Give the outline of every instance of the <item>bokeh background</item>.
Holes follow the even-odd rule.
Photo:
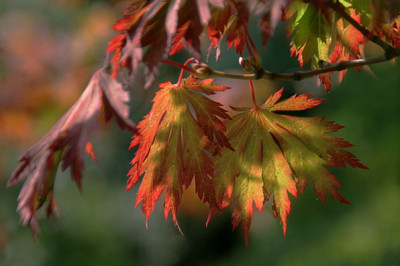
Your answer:
[[[93,140],[98,163],[87,160],[83,183],[83,194],[79,193],[67,172],[57,174],[55,194],[62,216],[53,221],[44,220],[44,213],[39,213],[41,232],[37,244],[33,241],[29,229],[20,225],[16,201],[20,187],[5,188],[6,182],[17,165],[18,157],[39,139],[75,101],[85,87],[92,73],[102,64],[107,43],[113,34],[111,27],[127,5],[127,1],[107,0],[0,0],[0,265],[292,265],[400,265],[400,206],[399,115],[400,63],[388,62],[362,69],[360,74],[351,69],[341,84],[336,82],[328,95],[314,78],[299,82],[275,83],[261,80],[256,83],[256,93],[261,104],[275,89],[285,86],[287,95],[294,93],[308,93],[327,100],[319,107],[304,114],[324,117],[347,126],[337,134],[355,145],[351,150],[371,170],[332,169],[342,184],[342,194],[353,204],[349,206],[329,199],[325,205],[319,200],[310,187],[296,199],[292,198],[292,211],[289,218],[287,237],[283,236],[279,222],[273,218],[269,202],[262,213],[255,213],[247,248],[240,230],[231,231],[230,209],[217,215],[205,229],[207,207],[198,202],[191,188],[186,192],[179,213],[179,221],[185,236],[181,236],[170,220],[164,221],[161,202],[151,218],[147,229],[140,208],[134,209],[135,189],[125,192],[126,175],[133,152],[128,150],[131,134],[120,130],[114,122],[103,125],[101,134]],[[284,26],[280,25],[263,53],[264,67],[269,70],[291,72],[299,69],[296,60],[290,57]],[[132,87],[132,119],[137,123],[150,107],[149,103],[157,88],[156,84],[144,92],[141,79],[137,79]],[[217,100],[237,106],[249,106],[251,102],[246,83],[228,80],[217,80],[225,85],[232,85],[232,90],[216,96]],[[223,50],[221,59],[216,63],[211,52],[209,63],[212,67],[237,72],[237,55]],[[179,70],[162,65],[158,81],[176,80]],[[256,43],[261,43],[256,21],[252,21],[252,34]],[[182,62],[189,56],[182,52],[173,59]]]

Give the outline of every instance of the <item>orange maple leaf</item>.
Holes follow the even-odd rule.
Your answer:
[[[230,148],[230,144],[224,134],[225,126],[221,119],[226,119],[230,118],[220,104],[209,99],[202,94],[210,95],[216,92],[228,89],[229,87],[211,84],[214,79],[199,80],[190,76],[179,84],[164,83],[160,84],[161,90],[157,92],[152,109],[138,125],[138,132],[134,137],[130,147],[139,146],[132,163],[132,167],[129,173],[128,189],[135,185],[143,174],[143,178],[136,199],[136,207],[142,202],[142,209],[147,221],[154,208],[154,204],[165,189],[165,199],[164,210],[165,218],[171,212],[174,223],[179,227],[176,217],[177,211],[183,192],[183,187],[187,188],[194,178],[196,192],[201,200],[208,203],[215,208],[214,184],[212,179],[214,172],[214,167],[208,151],[211,143]]]

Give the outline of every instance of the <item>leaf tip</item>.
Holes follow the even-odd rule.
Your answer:
[[[97,159],[95,155],[93,150],[93,146],[91,142],[89,140],[86,144],[85,149],[86,152],[89,156],[90,157],[96,162],[97,162]]]

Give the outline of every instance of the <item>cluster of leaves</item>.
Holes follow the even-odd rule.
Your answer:
[[[53,195],[54,182],[58,166],[62,161],[62,169],[71,168],[72,177],[80,190],[81,188],[82,173],[84,166],[83,156],[85,151],[92,158],[96,160],[92,145],[88,138],[98,130],[97,118],[103,104],[106,121],[115,116],[119,125],[123,128],[134,130],[134,124],[128,117],[130,108],[126,104],[129,100],[129,93],[123,89],[122,85],[110,76],[105,69],[100,69],[93,76],[87,87],[81,96],[76,102],[49,131],[48,133],[24,154],[19,159],[21,165],[17,168],[6,186],[12,186],[25,181],[19,196],[18,210],[20,211],[22,223],[31,226],[34,237],[38,228],[36,212],[47,200],[47,216],[52,217],[57,208]]]
[[[397,25],[400,20],[392,17],[399,12],[399,7],[390,9],[391,13],[383,13],[385,1],[369,1],[353,0],[351,1],[337,1],[336,8],[341,9],[349,15],[352,20],[361,26],[369,27],[368,34],[371,36],[363,36],[367,32],[362,32],[351,23],[336,13],[331,12],[332,1],[311,1],[313,5],[305,3],[301,1],[293,1],[292,5],[288,8],[285,18],[289,20],[287,31],[289,35],[293,36],[291,43],[291,54],[296,55],[301,66],[311,61],[311,68],[316,69],[320,68],[320,64],[325,62],[332,63],[343,61],[348,61],[362,58],[362,49],[368,39],[374,36],[379,36],[385,39],[389,43],[399,48],[398,37],[398,30]],[[318,76],[328,92],[331,87],[331,81],[330,77],[331,73]],[[340,82],[347,70],[340,71],[339,80]]]
[[[279,113],[306,110],[319,105],[323,101],[304,95],[296,95],[280,101],[282,90],[270,96],[263,105],[246,108],[231,108],[238,113],[231,118],[222,105],[206,97],[217,92],[229,91],[227,86],[213,84],[213,79],[206,77],[217,73],[206,66],[194,68],[162,59],[186,49],[193,55],[201,66],[202,33],[207,30],[210,50],[215,48],[217,61],[225,39],[228,50],[233,47],[240,56],[248,55],[249,60],[242,66],[247,73],[254,73],[256,79],[263,75],[262,61],[248,31],[250,17],[258,17],[265,47],[279,20],[288,20],[287,32],[291,42],[291,53],[297,57],[301,67],[310,63],[311,71],[339,62],[354,62],[362,57],[362,47],[369,39],[384,48],[388,60],[400,54],[396,49],[400,47],[398,5],[388,9],[391,1],[335,0],[316,1],[284,0],[133,0],[121,19],[113,27],[119,33],[110,41],[106,52],[112,55],[110,69],[101,69],[95,74],[79,100],[59,121],[42,140],[20,158],[21,164],[9,182],[10,186],[26,180],[18,200],[22,222],[37,231],[36,212],[45,201],[49,201],[48,215],[52,214],[55,207],[53,188],[56,169],[60,161],[64,170],[71,167],[73,177],[79,187],[82,175],[84,151],[95,159],[88,136],[97,126],[97,117],[103,100],[107,120],[114,115],[120,126],[135,131],[131,147],[138,147],[129,173],[128,190],[141,180],[135,205],[141,205],[147,221],[161,193],[165,191],[164,213],[166,217],[171,213],[173,221],[178,227],[177,214],[183,191],[194,181],[196,191],[200,199],[210,206],[209,218],[226,207],[233,205],[233,228],[241,223],[246,243],[253,213],[253,203],[260,212],[271,196],[274,216],[279,218],[285,234],[290,207],[289,193],[296,198],[298,190],[303,193],[310,179],[317,195],[324,202],[327,194],[343,203],[349,202],[340,195],[338,181],[326,167],[349,166],[366,169],[347,149],[352,144],[330,134],[343,127],[320,117],[298,117]],[[152,84],[162,62],[190,71],[192,75],[185,79],[181,76],[175,85],[170,82],[162,83],[153,101],[153,108],[136,127],[129,119],[128,94],[118,81],[122,68],[127,68],[131,77],[135,77],[140,65],[144,67],[147,87]],[[326,90],[331,88],[330,72],[317,73]],[[337,68],[342,79],[347,69]]]

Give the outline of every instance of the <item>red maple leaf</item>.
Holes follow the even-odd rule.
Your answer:
[[[148,1],[137,1],[126,10],[125,16],[114,25],[114,30],[122,32],[112,39],[109,44],[107,50],[108,53],[114,53],[112,60],[113,68],[113,77],[117,74],[119,67],[127,67],[133,76],[136,72],[137,66],[140,61],[146,65],[145,72],[147,79],[146,86],[150,85],[158,71],[158,67],[162,58],[169,53],[172,55],[177,52],[185,46],[190,46],[196,57],[200,57],[200,41],[199,37],[203,30],[204,26],[211,17],[209,5],[223,7],[223,0],[207,0],[187,1],[177,0],[171,1],[152,0]],[[169,47],[172,41],[172,49]]]
[[[234,46],[237,53],[243,56],[244,47],[248,38],[247,30],[250,14],[247,5],[243,2],[237,2],[234,6],[234,12],[229,21],[226,30],[226,39],[228,44],[228,48]]]
[[[259,8],[263,9],[262,14],[263,14],[259,21],[259,26],[262,31],[262,44],[264,49],[269,38],[274,32],[278,22],[284,18],[283,14],[285,9],[288,5],[289,0],[265,0],[263,1],[258,1],[258,3],[262,2],[263,6],[259,7],[260,6],[256,5],[255,12],[259,12]]]
[[[126,44],[126,35],[125,33],[121,33],[112,38],[108,44],[108,46],[106,50],[107,53],[114,53],[111,60],[113,70],[112,73],[112,77],[114,78],[117,76],[119,68],[119,64],[122,56],[122,50],[123,48]]]
[[[218,60],[220,53],[220,47],[225,31],[225,29],[231,16],[231,9],[229,3],[222,8],[213,8],[212,11],[212,16],[208,24],[208,35],[211,42],[209,51],[210,51],[212,47],[216,48],[216,59]]]
[[[203,30],[204,25],[202,24],[200,14],[200,10],[198,6],[195,1],[186,1],[182,7],[179,13],[179,17],[178,22],[176,33],[177,33],[172,43],[172,47],[170,53],[172,55],[177,52],[181,50],[184,46],[190,46],[193,48],[192,52],[195,57],[200,58],[201,53],[200,40],[200,36]],[[208,8],[207,1],[202,1],[207,4],[207,10]]]
[[[337,23],[337,34],[338,32],[337,41],[334,50],[330,58],[332,63],[349,60],[359,59],[361,56],[361,52],[360,47],[365,44],[365,38],[362,33],[357,30],[356,28],[349,24],[350,25],[345,26],[341,18]],[[350,8],[350,13],[353,19],[359,23],[360,23],[360,14],[356,15],[354,10]],[[341,82],[347,71],[348,70],[344,70],[339,72],[339,81]],[[359,66],[356,70],[359,71]]]
[[[113,66],[113,71],[112,75],[114,78],[118,74],[118,70],[121,64],[122,67],[128,67],[132,73],[136,73],[136,68],[131,68],[131,66],[137,66],[138,62],[142,59],[142,50],[140,46],[139,52],[137,48],[139,44],[144,25],[151,17],[155,15],[155,12],[158,2],[147,3],[144,1],[136,1],[130,5],[130,7],[124,11],[125,16],[116,23],[113,27],[116,31],[121,31],[121,33],[117,35],[110,41],[106,50],[107,53],[114,53],[111,61]]]
[[[82,95],[49,131],[48,133],[24,154],[19,159],[20,165],[14,172],[7,186],[12,186],[25,181],[18,198],[18,209],[20,213],[22,223],[30,225],[34,237],[38,228],[38,224],[35,212],[48,200],[47,216],[51,216],[56,207],[52,192],[58,164],[62,163],[62,171],[71,168],[72,176],[79,189],[81,189],[82,172],[84,167],[83,155],[85,151],[91,158],[96,159],[89,138],[98,128],[97,118],[103,102],[107,121],[114,115],[122,128],[134,129],[134,124],[129,118],[129,108],[126,104],[129,100],[129,94],[118,81],[113,78],[103,68],[95,73]]]
[[[190,30],[191,21],[187,21],[187,22],[177,29],[177,34],[172,41],[172,46],[169,55],[172,55],[178,52],[184,48],[185,46],[189,46],[191,43],[191,41],[189,41],[185,40],[185,35],[187,35]]]
[[[210,141],[222,146],[231,147],[224,133],[225,127],[221,120],[230,118],[219,104],[201,94],[211,95],[218,91],[229,89],[229,87],[211,84],[213,79],[199,80],[191,76],[178,85],[169,82],[160,84],[161,90],[157,92],[152,109],[138,125],[138,132],[134,136],[131,147],[139,146],[132,163],[132,168],[129,173],[128,189],[135,185],[143,174],[143,178],[136,199],[136,207],[142,202],[142,210],[147,220],[154,209],[154,205],[164,189],[166,191],[164,209],[165,218],[171,212],[174,223],[178,226],[176,216],[182,195],[183,187],[187,188],[194,178],[196,191],[200,199],[216,208],[213,182],[212,178],[214,171],[213,163],[207,151]]]
[[[224,0],[198,0],[196,1],[186,1],[181,8],[179,12],[179,17],[177,26],[176,35],[172,43],[173,45],[170,52],[170,56],[181,50],[185,46],[191,46],[193,49],[190,50],[195,57],[200,58],[201,54],[200,35],[202,34],[204,26],[208,23],[211,17],[210,4],[214,7],[224,7]]]
[[[164,1],[158,0],[153,0],[149,1],[135,1],[124,13],[124,17],[117,22],[113,27],[116,31],[122,32],[111,40],[106,51],[110,54],[114,52],[112,60],[113,68],[113,78],[117,75],[119,67],[128,67],[132,75],[135,75],[139,62],[147,62],[147,74],[150,80],[147,84],[151,83],[160,60],[166,49],[166,36],[164,25],[160,16],[168,7]],[[144,34],[154,34],[156,30],[162,31],[153,36],[155,42],[149,42],[153,44],[143,55],[143,47],[149,44],[143,45],[142,41],[146,43],[148,36],[142,39]],[[153,51],[156,55],[153,57],[150,56]],[[156,61],[157,56],[161,57]]]

